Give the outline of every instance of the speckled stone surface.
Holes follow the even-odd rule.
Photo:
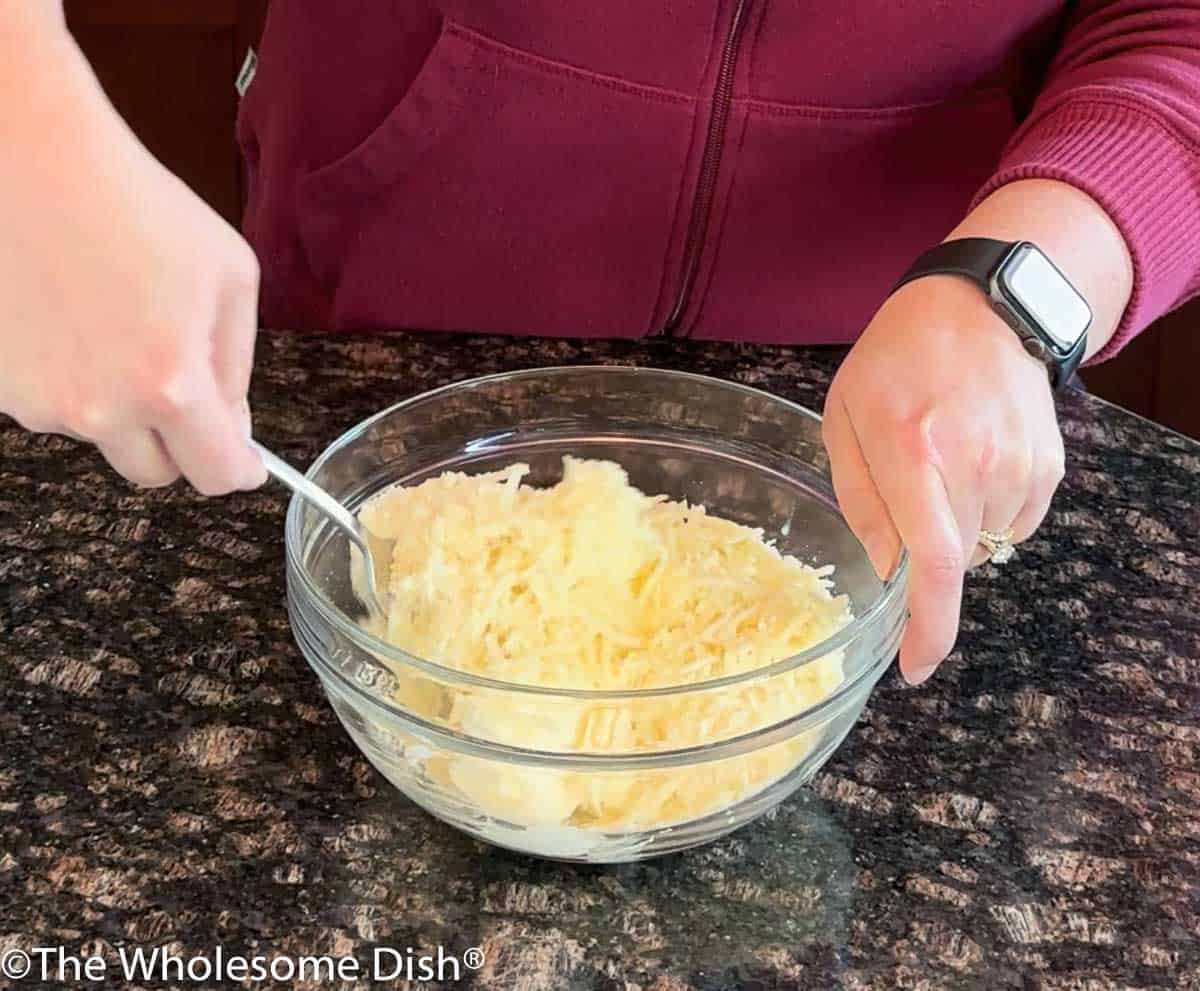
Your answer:
[[[1004,571],[986,566],[970,578],[959,650],[929,686],[914,691],[885,676],[857,729],[810,788],[766,819],[710,847],[635,866],[579,868],[530,860],[478,845],[434,821],[393,791],[352,747],[292,641],[284,609],[282,529],[286,496],[279,487],[209,502],[183,489],[139,493],[108,472],[89,448],[0,425],[0,950],[60,945],[115,956],[118,946],[169,946],[185,956],[210,953],[370,955],[376,946],[484,950],[485,965],[462,980],[411,985],[521,991],[856,988],[1200,988],[1200,445],[1078,393],[1061,402],[1070,471],[1047,526]],[[261,340],[254,395],[259,437],[304,464],[354,421],[418,391],[485,372],[536,365],[619,361],[696,370],[757,385],[818,409],[837,353],[664,342],[590,344],[418,336],[321,339],[268,334]]]

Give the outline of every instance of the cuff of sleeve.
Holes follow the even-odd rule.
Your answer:
[[[971,208],[996,189],[1012,181],[1038,178],[1068,182],[1089,195],[1107,212],[1125,238],[1133,263],[1133,289],[1122,320],[1108,344],[1087,363],[1093,364],[1114,356],[1145,326],[1200,288],[1196,246],[1200,241],[1200,149],[1155,111],[1113,94],[1075,96],[1024,123],[1006,149],[996,171],[976,196]]]

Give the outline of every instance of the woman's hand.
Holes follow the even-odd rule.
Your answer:
[[[21,37],[0,42],[0,101],[6,125],[0,167],[0,408],[31,430],[62,433],[92,441],[119,472],[142,486],[162,486],[183,475],[205,495],[255,487],[265,481],[265,471],[246,441],[251,426],[246,401],[256,329],[258,267],[253,253],[240,236],[152,157],[119,120],[62,27],[52,18],[27,20]]]
[[[1014,531],[1014,541],[1026,540],[1042,522],[1064,470],[1064,454],[1046,368],[1027,353],[1016,335],[995,315],[978,287],[950,276],[933,276],[908,283],[883,305],[841,367],[831,387],[825,409],[824,429],[838,502],[881,578],[890,572],[903,545],[910,551],[909,625],[901,647],[901,669],[911,683],[923,682],[952,649],[957,634],[964,571],[987,556],[978,545],[979,530]]]
[[[1017,335],[995,314],[980,288],[953,276],[930,276],[907,284],[883,304],[839,370],[826,402],[824,429],[838,502],[881,577],[890,572],[903,544],[910,554],[909,623],[900,651],[901,670],[910,684],[924,682],[952,649],[957,635],[964,572],[987,557],[977,541],[981,530],[1014,531],[1014,541],[1025,541],[1042,522],[1064,470],[1064,453],[1046,369],[1026,352]],[[1093,313],[1086,355],[1100,351],[1116,329],[1132,290],[1132,261],[1119,230],[1099,205],[1073,186],[1051,180],[1026,180],[1004,185],[981,203],[948,238],[976,236],[1032,241],[1048,253],[1090,303]]]

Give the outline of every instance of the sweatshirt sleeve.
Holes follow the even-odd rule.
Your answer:
[[[1017,180],[1035,178],[1061,180],[1085,191],[1109,214],[1124,236],[1133,261],[1134,285],[1129,303],[1115,335],[1093,361],[1110,358],[1149,323],[1200,290],[1200,1],[1165,3],[1142,0],[1083,0],[1073,5],[1061,41],[1034,106],[1005,149],[996,171],[976,196],[976,203],[1002,185]]]

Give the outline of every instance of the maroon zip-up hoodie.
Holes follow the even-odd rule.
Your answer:
[[[1051,0],[671,0],[341,0],[337,2],[273,3],[256,78],[243,101],[238,133],[249,164],[251,192],[245,228],[263,263],[263,318],[269,324],[302,328],[414,328],[547,335],[637,336],[656,333],[775,342],[852,341],[910,260],[946,234],[981,196],[1014,178],[1049,177],[1079,185],[1111,214],[1129,243],[1135,266],[1134,296],[1108,355],[1151,320],[1200,288],[1200,4],[1118,0],[1065,4]]]

